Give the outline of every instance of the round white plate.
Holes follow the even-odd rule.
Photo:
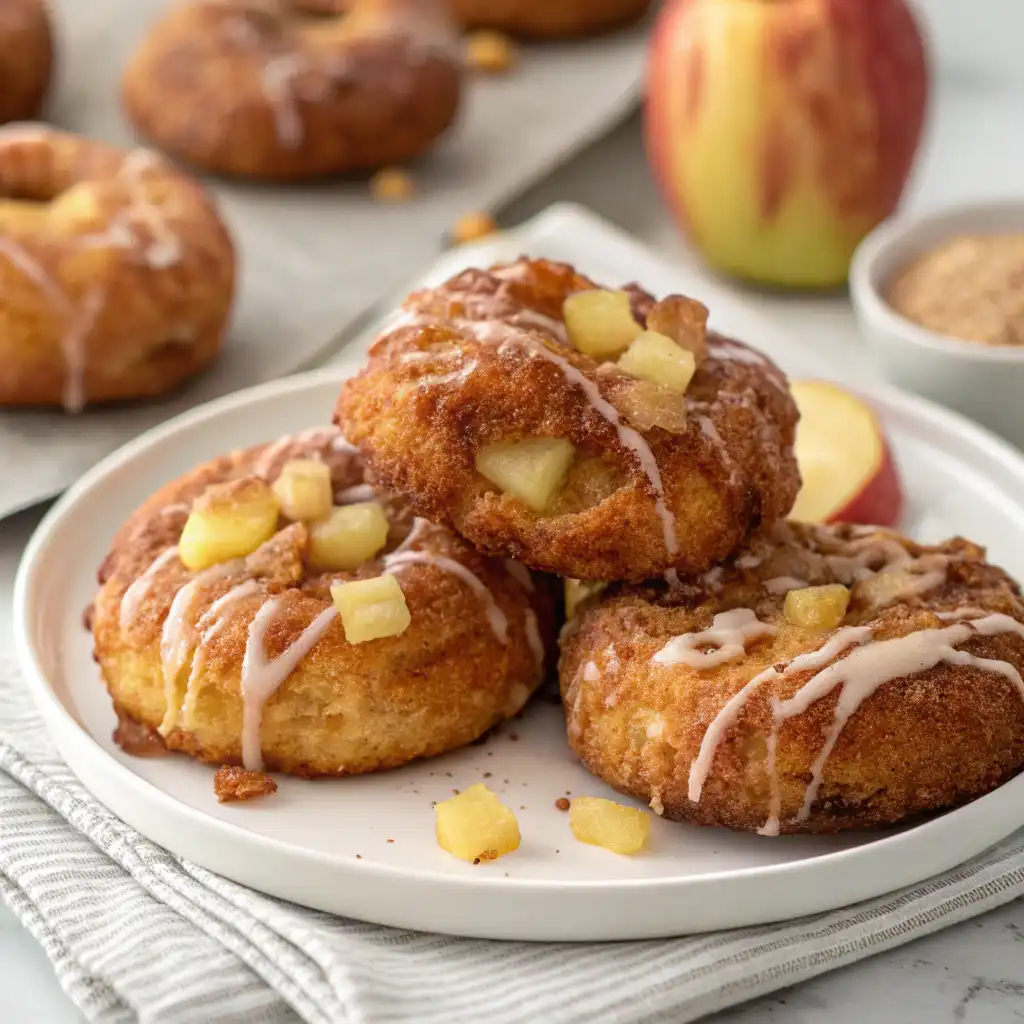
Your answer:
[[[97,466],[46,517],[23,558],[15,593],[15,625],[20,660],[34,698],[64,758],[96,797],[140,832],[172,851],[248,886],[316,908],[396,926],[482,937],[539,940],[635,939],[762,923],[830,909],[892,890],[950,868],[1024,825],[1024,776],[962,809],[907,830],[869,836],[765,838],[654,821],[650,851],[629,859],[575,842],[555,800],[568,794],[613,795],[575,763],[564,740],[561,711],[543,697],[485,743],[441,758],[376,776],[315,782],[281,778],[279,793],[263,802],[221,806],[213,796],[212,769],[178,756],[143,761],[124,754],[111,740],[114,718],[79,620],[111,536],[123,519],[158,486],[214,454],[328,421],[347,368],[260,386],[194,411],[137,440]],[[953,415],[894,391],[880,390],[871,396],[891,436],[911,497],[909,529],[924,540],[959,532],[990,545],[994,559],[1024,577],[1024,460],[1004,443]],[[473,867],[446,854],[435,844],[432,803],[482,779],[517,813],[523,837],[521,850],[494,863]]]

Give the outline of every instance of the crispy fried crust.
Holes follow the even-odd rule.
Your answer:
[[[709,727],[732,697],[770,665],[782,670],[798,655],[821,649],[836,633],[815,633],[788,623],[782,614],[784,594],[769,592],[789,576],[817,586],[862,577],[852,588],[852,603],[842,626],[871,625],[878,640],[951,625],[936,614],[968,608],[1024,620],[1019,588],[1003,571],[984,562],[981,548],[958,538],[934,548],[923,548],[885,532],[779,525],[769,540],[760,542],[707,577],[672,592],[660,585],[614,587],[588,605],[563,631],[560,675],[570,743],[588,769],[616,788],[649,801],[671,819],[743,830],[761,829],[769,819],[772,784],[769,756],[773,699],[787,700],[815,674],[809,669],[756,687],[717,746],[698,803],[688,799],[689,773]],[[806,711],[786,720],[778,733],[777,766],[781,832],[827,832],[883,826],[964,803],[995,788],[1024,768],[1024,699],[1008,676],[969,664],[939,663],[935,668],[884,682],[851,716],[824,765],[820,789],[806,820],[799,813],[827,734],[834,724],[841,686],[813,702]],[[671,638],[708,628],[715,612],[747,607],[778,630],[775,635],[747,641],[745,655],[720,667],[701,670],[651,662]],[[891,561],[894,542],[914,559],[901,569],[918,575],[944,567],[944,579],[922,594],[879,603],[875,571]],[[1006,663],[1010,674],[1024,670],[1024,639],[1012,632],[987,637],[972,635],[956,649]],[[853,568],[850,556],[863,560],[869,570]],[[826,664],[851,656],[849,649]]]
[[[41,0],[6,0],[0,6],[0,124],[11,121],[30,119],[38,115],[50,83],[53,64],[53,38],[48,9]]]
[[[0,131],[0,239],[0,405],[62,405],[74,411],[85,403],[148,397],[165,393],[207,365],[218,351],[229,317],[235,287],[235,260],[232,242],[206,190],[145,151],[125,152],[76,136],[35,126],[12,125]]]
[[[265,768],[306,776],[355,774],[386,768],[465,745],[520,709],[544,675],[543,656],[554,647],[554,611],[548,582],[536,575],[528,592],[521,573],[481,556],[448,531],[414,519],[404,508],[383,496],[391,524],[390,551],[415,529],[409,549],[446,557],[469,569],[490,592],[508,623],[508,643],[500,642],[488,619],[486,602],[460,577],[433,564],[410,563],[395,570],[411,614],[411,625],[402,635],[352,646],[337,618],[265,706],[260,735]],[[159,728],[167,747],[215,764],[240,764],[243,709],[241,694],[242,664],[253,618],[272,596],[280,603],[264,638],[267,658],[277,658],[331,604],[330,583],[379,575],[383,567],[379,558],[351,573],[309,574],[302,566],[307,533],[300,524],[287,525],[229,576],[202,582],[182,621],[192,646],[175,681],[172,720],[165,723],[167,708],[160,647],[172,600],[192,577],[176,557],[167,560],[122,626],[124,593],[179,536],[192,502],[213,483],[261,475],[273,480],[289,457],[322,457],[331,467],[336,494],[363,483],[362,461],[330,429],[215,459],[162,489],[137,511],[119,531],[99,574],[93,632],[97,657],[119,718],[144,725],[146,735]],[[247,580],[254,581],[228,610],[197,631],[193,625],[217,599]]]
[[[406,0],[354,0],[347,15],[332,14],[327,5],[307,5],[318,17],[276,0],[226,0],[178,4],[156,23],[129,64],[123,80],[123,105],[129,118],[143,135],[174,156],[215,173],[270,180],[299,179],[405,162],[427,150],[455,119],[460,101],[460,70],[455,55],[456,37],[443,12],[434,13],[429,2],[410,6]]]
[[[496,29],[517,36],[542,39],[580,38],[594,35],[617,28],[637,20],[644,15],[650,5],[650,0],[449,0],[454,13],[467,27]]]
[[[797,414],[783,374],[765,358],[736,342],[715,335],[685,397],[628,376],[609,363],[602,364],[567,345],[561,310],[568,294],[598,286],[563,264],[523,260],[503,268],[467,271],[438,288],[410,295],[402,319],[374,344],[367,368],[344,385],[335,419],[366,456],[373,476],[387,489],[403,494],[422,516],[451,525],[482,550],[519,559],[537,569],[579,578],[644,580],[674,567],[685,573],[702,572],[733,551],[751,531],[788,513],[799,489],[799,476],[792,448]],[[488,443],[535,435],[568,438],[578,451],[564,491],[551,511],[541,515],[497,489],[475,470],[475,454]],[[626,425],[636,428],[656,460],[680,547],[677,557],[670,557],[653,484],[640,459],[580,385],[544,354],[552,353],[589,379]],[[635,286],[631,288],[635,316],[642,321],[689,301],[675,296],[659,304]]]

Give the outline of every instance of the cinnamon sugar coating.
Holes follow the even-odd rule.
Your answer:
[[[39,112],[50,84],[54,57],[53,35],[48,10],[42,0],[6,0],[0,7],[0,123],[35,118]]]
[[[448,0],[457,18],[469,27],[497,29],[516,36],[541,39],[580,38],[594,35],[624,26],[641,18],[650,6],[650,0]]]
[[[153,27],[130,63],[123,78],[123,104],[128,117],[142,134],[179,159],[216,173],[268,180],[292,180],[407,162],[429,148],[456,119],[461,90],[456,33],[438,0],[353,0],[346,5],[276,0],[191,0],[172,7]]]
[[[264,768],[304,776],[353,774],[391,767],[466,745],[521,708],[543,677],[554,642],[554,610],[548,583],[541,577],[526,578],[479,554],[445,529],[415,519],[398,503],[378,493],[391,527],[388,542],[381,554],[351,572],[311,573],[305,563],[308,532],[303,524],[280,521],[278,533],[245,559],[206,575],[187,572],[174,550],[192,504],[209,485],[256,476],[273,481],[290,458],[319,458],[330,466],[337,502],[365,483],[362,461],[335,429],[326,428],[217,458],[166,486],[149,500],[121,527],[99,572],[100,589],[95,601],[94,642],[103,675],[118,715],[159,732],[166,747],[214,764],[240,765],[246,704],[242,691],[246,647],[273,663],[332,607],[330,584],[378,576],[387,568],[400,583],[412,620],[403,634],[353,646],[337,618],[327,620],[308,652],[269,697],[256,726]],[[185,586],[197,580],[190,599],[172,605]],[[187,651],[180,664],[167,656],[177,648]],[[499,638],[493,608],[508,633]],[[258,614],[267,620],[261,632],[253,624]],[[172,666],[170,691],[164,672]]]
[[[155,396],[170,391],[211,362],[224,338],[235,289],[235,259],[232,241],[205,189],[144,150],[128,152],[39,125],[10,125],[0,130],[0,405],[61,405],[74,412],[86,404]]]
[[[935,547],[922,547],[886,530],[781,524],[724,565],[684,587],[612,585],[563,629],[560,674],[570,745],[590,770],[620,791],[640,797],[671,819],[743,830],[822,832],[881,827],[967,802],[997,787],[1024,768],[1024,609],[1019,588],[1002,570],[985,562],[983,549],[958,537]],[[838,628],[818,633],[790,623],[784,615],[786,590],[836,583],[851,585],[850,608]],[[724,651],[722,644],[738,637],[709,634],[715,614],[732,611],[728,624],[743,624],[740,650]],[[801,655],[812,659],[792,669],[786,670]],[[933,664],[942,642],[950,648]]]
[[[403,495],[418,513],[453,527],[484,552],[516,558],[537,569],[583,579],[644,580],[674,568],[684,573],[701,573],[735,550],[752,531],[787,514],[796,498],[800,480],[792,448],[797,414],[785,377],[767,358],[741,344],[713,333],[685,397],[577,351],[567,341],[562,311],[567,295],[599,287],[566,264],[524,259],[504,267],[464,272],[437,288],[416,292],[405,301],[402,318],[372,346],[367,368],[344,384],[334,419],[366,455],[372,475],[383,487]],[[487,444],[533,436],[565,438],[576,447],[576,456],[558,500],[542,514],[500,491],[475,469],[475,456]],[[636,286],[629,286],[634,316],[642,323],[682,301],[675,296],[660,304]]]

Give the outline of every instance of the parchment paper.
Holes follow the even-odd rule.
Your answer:
[[[79,416],[20,410],[0,411],[0,517],[55,495],[106,454],[151,426],[202,401],[324,361],[358,316],[437,255],[449,226],[464,212],[498,207],[618,121],[637,102],[649,23],[619,34],[578,44],[523,48],[520,67],[505,77],[470,77],[461,123],[439,148],[413,168],[419,188],[418,198],[402,206],[383,206],[370,199],[365,180],[349,180],[317,186],[266,187],[210,181],[241,252],[241,287],[232,334],[215,366],[172,398],[145,406],[87,411]],[[126,146],[135,142],[119,107],[119,79],[126,60],[155,17],[167,6],[165,0],[51,0],[61,37],[60,78],[49,119],[64,128]]]

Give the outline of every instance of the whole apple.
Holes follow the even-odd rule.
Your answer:
[[[861,238],[896,209],[921,138],[928,96],[929,73],[924,40],[905,0],[668,0],[659,18],[652,44],[647,85],[646,136],[649,157],[666,197],[687,233],[710,264],[729,274],[767,284],[794,287],[833,287],[846,281],[850,259]]]

